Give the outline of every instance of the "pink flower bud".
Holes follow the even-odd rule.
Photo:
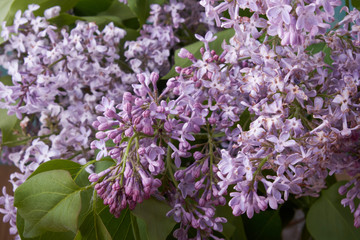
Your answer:
[[[150,80],[152,83],[155,88],[156,86],[156,84],[159,78],[159,74],[156,72],[152,72],[150,75]]]
[[[117,118],[117,114],[112,110],[111,109],[107,109],[107,111],[106,109],[104,114],[106,117],[113,118]]]
[[[139,155],[141,156],[145,154],[146,153],[146,149],[143,147],[139,147],[138,152]]]
[[[88,178],[90,182],[97,182],[99,179],[99,177],[97,173],[94,173],[90,174]]]
[[[129,103],[132,99],[132,94],[129,92],[125,92],[123,95],[123,101],[129,101]]]
[[[142,74],[137,74],[137,78],[140,83],[144,85],[145,83],[145,79],[146,79],[144,75]]]
[[[133,136],[133,128],[131,127],[125,130],[125,136],[129,137]]]
[[[199,160],[204,156],[201,152],[197,151],[193,154],[195,160]]]
[[[92,125],[94,128],[98,128],[98,127],[100,124],[100,122],[96,120],[96,121],[93,122]]]
[[[146,109],[142,114],[143,117],[145,118],[149,118],[150,116],[150,110]]]
[[[107,137],[107,134],[104,132],[97,132],[95,136],[95,137],[99,139],[103,139]]]
[[[123,106],[123,110],[128,114],[130,114],[132,110],[132,106],[130,102],[126,102]]]

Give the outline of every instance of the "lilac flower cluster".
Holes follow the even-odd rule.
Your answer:
[[[127,207],[128,204],[131,210],[139,203],[148,198],[157,191],[161,184],[161,180],[153,178],[164,171],[164,158],[165,154],[164,145],[164,133],[161,131],[164,125],[164,121],[169,113],[167,103],[163,101],[157,106],[158,96],[156,90],[156,83],[159,77],[158,73],[152,73],[149,78],[142,74],[138,74],[138,79],[141,84],[137,84],[133,85],[135,95],[133,95],[129,92],[124,93],[122,103],[114,108],[114,101],[110,101],[104,97],[101,104],[96,107],[99,111],[103,112],[103,116],[97,118],[93,125],[98,131],[95,136],[99,139],[92,142],[91,147],[100,150],[97,155],[97,159],[101,159],[104,156],[109,156],[116,161],[116,166],[108,169],[98,174],[93,174],[88,178],[92,182],[97,182],[95,188],[100,197],[104,199],[104,204],[110,205],[110,211],[116,216],[120,216],[120,211]],[[105,143],[109,141],[113,142],[114,147],[107,147]],[[151,82],[155,91],[151,90],[149,86]],[[115,112],[119,109],[119,113]]]
[[[339,5],[339,1],[268,1],[256,2],[252,1],[222,2],[215,6],[213,1],[200,1],[206,10],[207,16],[212,17],[218,25],[227,28],[234,28],[235,36],[230,40],[230,44],[223,43],[222,63],[214,67],[211,60],[206,62],[193,59],[190,53],[183,54],[195,63],[180,73],[180,79],[186,73],[191,73],[186,80],[200,79],[201,83],[196,84],[203,89],[208,78],[212,84],[221,81],[232,84],[232,88],[239,94],[231,101],[247,108],[251,115],[251,123],[248,130],[239,125],[236,130],[237,141],[231,148],[221,150],[221,160],[218,165],[219,170],[217,174],[220,179],[221,193],[227,193],[229,185],[234,185],[229,204],[232,208],[235,216],[246,212],[249,218],[256,212],[265,210],[269,206],[274,209],[288,199],[289,194],[317,196],[321,189],[326,187],[325,178],[330,174],[346,173],[355,178],[339,191],[347,196],[341,203],[349,206],[355,217],[355,226],[359,227],[359,206],[356,211],[354,200],[357,196],[359,163],[358,159],[359,113],[358,89],[359,67],[358,62],[359,56],[359,12],[355,9],[330,31],[330,23],[333,19],[334,7]],[[311,48],[317,44],[326,44],[328,52],[311,53]],[[250,18],[238,16],[239,10],[248,8],[252,14]],[[233,111],[238,117],[244,109],[234,105]],[[276,175],[262,175],[264,169],[271,169]],[[260,182],[267,192],[263,194],[257,190]],[[223,11],[228,11],[230,18],[220,17]],[[247,64],[241,63],[242,59],[247,59]],[[218,104],[219,100],[210,102]],[[261,16],[266,15],[267,21]],[[206,37],[202,42],[207,43]],[[225,103],[230,103],[228,98]]]
[[[67,158],[85,164],[93,155],[89,140],[93,137],[91,124],[96,120],[96,111],[102,112],[101,108],[94,108],[106,93],[107,100],[102,101],[120,101],[124,92],[131,90],[128,86],[136,80],[135,74],[122,72],[117,63],[119,57],[118,44],[127,32],[116,27],[111,22],[101,32],[94,23],[77,22],[75,27],[70,31],[64,28],[60,29],[49,23],[48,19],[55,17],[60,13],[60,7],[54,7],[43,12],[45,17],[36,16],[32,13],[40,7],[36,5],[31,5],[23,14],[20,10],[16,13],[13,25],[9,26],[4,22],[1,35],[6,42],[3,47],[4,51],[0,58],[0,63],[12,77],[12,85],[8,86],[0,82],[0,98],[4,100],[0,107],[8,109],[9,114],[16,114],[21,121],[24,138],[29,142],[24,146],[18,146],[14,148],[7,148],[4,142],[2,158],[7,159],[20,169],[20,173],[13,173],[10,180],[15,190],[42,163],[54,158]],[[151,70],[161,71],[160,66],[166,66],[162,70],[167,71],[170,66],[168,60],[170,48],[178,41],[174,34],[175,27],[165,22],[169,19],[179,23],[186,21],[196,23],[193,19],[196,15],[189,15],[190,11],[182,12],[183,19],[176,11],[185,9],[183,3],[172,2],[163,9],[158,5],[160,12],[152,13],[149,24],[143,26],[140,38],[135,42],[125,42],[128,49],[125,55],[135,73],[139,72],[134,66],[134,61],[145,59],[139,58],[145,54],[135,48],[141,44],[145,43],[143,50],[149,51],[149,57],[155,56],[153,64],[147,60],[144,68],[150,76]],[[141,140],[142,147],[140,150],[142,163],[147,170],[142,171],[136,166],[128,163],[127,167],[134,168],[134,175],[127,175],[126,185],[137,184],[139,171],[144,181],[141,194],[137,201],[149,197],[159,186],[159,180],[150,181],[152,174],[156,175],[164,170],[164,164],[161,159],[165,150],[148,140]],[[14,216],[10,222],[15,224],[16,209],[10,208],[10,204],[1,203],[4,207],[3,211],[12,212],[9,216]],[[142,122],[145,134],[151,129],[152,121],[149,119]],[[98,143],[94,143],[98,148],[103,143],[103,139]],[[192,5],[197,5],[197,9],[202,7],[195,2],[191,0]],[[5,193],[4,198],[12,198]],[[133,193],[126,190],[129,196]],[[150,52],[150,44],[154,46]],[[132,44],[137,45],[132,48]]]
[[[169,3],[162,6],[158,4],[152,4],[147,24],[143,25],[140,35],[135,41],[127,41],[125,44],[125,56],[130,65],[131,69],[136,73],[141,73],[145,72],[149,74],[154,71],[158,72],[162,75],[165,75],[169,70],[171,66],[169,61],[170,51],[174,49],[179,41],[180,31],[183,31],[185,25],[188,33],[194,31],[193,28],[199,28],[200,26],[207,30],[207,24],[199,24],[202,19],[202,8],[197,1],[192,0],[188,0],[181,2],[175,0],[171,0]]]
[[[56,97],[63,97],[70,93],[73,97],[68,100],[75,100],[85,97],[81,89],[87,85],[92,96],[98,97],[103,90],[121,88],[116,86],[121,84],[118,80],[124,74],[119,68],[115,61],[119,56],[117,52],[117,45],[126,32],[109,24],[100,32],[94,23],[78,22],[75,28],[69,33],[64,29],[57,31],[55,26],[49,24],[45,17],[34,17],[33,12],[39,7],[31,4],[29,9],[22,14],[20,10],[16,13],[13,26],[3,25],[2,37],[9,42],[4,47],[5,53],[1,55],[0,63],[8,72],[12,76],[13,86],[0,85],[1,98],[7,101],[0,106],[8,109],[10,114],[15,113],[19,119],[25,114],[32,114],[40,112],[49,105],[55,104]],[[45,15],[49,17],[54,17],[52,11],[59,12],[50,8]],[[118,95],[118,93],[109,92],[110,96]]]
[[[181,222],[180,229],[175,232],[176,237],[186,240],[190,222],[192,227],[198,229],[198,235],[204,237],[212,236],[212,229],[221,230],[226,219],[214,216],[216,206],[225,204],[225,198],[217,194],[219,189],[216,183],[216,168],[213,163],[217,162],[211,154],[206,155],[201,152],[213,151],[214,147],[212,141],[203,144],[203,151],[198,151],[193,154],[196,161],[184,170],[180,170],[173,174],[173,160],[177,168],[183,164],[181,159],[192,156],[190,150],[195,148],[188,142],[195,140],[193,133],[200,133],[200,127],[205,125],[205,111],[197,113],[192,105],[188,105],[188,94],[171,101],[162,100],[166,93],[172,89],[176,88],[177,82],[170,81],[167,88],[159,95],[156,83],[159,77],[158,73],[151,73],[149,78],[144,74],[138,74],[138,80],[140,84],[133,84],[134,95],[128,92],[124,94],[122,103],[114,107],[114,101],[103,98],[101,105],[96,106],[98,110],[103,112],[103,116],[97,118],[93,125],[98,131],[95,136],[99,139],[92,142],[91,147],[99,150],[97,160],[105,156],[109,156],[116,161],[116,166],[106,170],[99,174],[92,174],[89,178],[91,182],[96,182],[95,188],[100,196],[104,199],[104,203],[110,205],[110,211],[116,216],[128,205],[132,209],[135,205],[150,197],[151,194],[159,195],[158,187],[162,184],[160,180],[154,177],[160,174],[165,174],[165,169],[174,181],[170,184],[174,187],[179,181],[178,188],[166,190],[170,195],[176,195],[170,203],[175,208],[167,214],[173,216],[176,221]],[[194,199],[197,204],[190,204],[185,201],[190,198]],[[196,184],[194,186],[194,179],[198,179]],[[164,159],[166,157],[166,170]]]
[[[11,174],[10,179],[14,190],[25,181],[28,176],[42,163],[55,158],[69,158],[84,165],[92,157],[93,153],[90,149],[91,125],[96,118],[96,111],[95,106],[105,93],[109,98],[119,100],[124,92],[128,89],[128,85],[133,82],[132,75],[122,72],[116,62],[119,58],[118,51],[118,44],[125,35],[125,31],[109,23],[101,32],[94,23],[78,22],[73,30],[58,29],[47,20],[59,14],[60,8],[56,7],[46,10],[43,17],[36,16],[32,13],[40,7],[36,5],[30,5],[28,10],[16,13],[13,25],[9,26],[3,23],[1,35],[4,39],[3,52],[0,57],[0,63],[12,78],[12,85],[5,85],[0,82],[0,88],[1,108],[8,109],[9,114],[15,114],[21,120],[22,136],[18,143],[10,144],[24,145],[13,148],[7,147],[7,143],[3,141],[2,145],[8,152],[1,156],[19,168],[20,172]],[[8,203],[12,198],[4,188],[1,212],[8,212],[3,221],[9,221],[12,227],[11,233],[16,235],[16,209]]]
[[[337,1],[309,3],[303,2],[266,1],[261,3],[252,1],[236,2],[225,1],[214,7],[212,1],[201,1],[209,17],[214,18],[218,25],[224,28],[234,28],[235,34],[228,43],[223,41],[221,54],[211,50],[209,44],[217,38],[209,31],[205,36],[195,35],[205,46],[200,50],[202,59],[195,59],[194,54],[182,48],[178,56],[191,60],[192,66],[184,68],[176,67],[179,76],[168,80],[167,87],[161,95],[170,94],[173,98],[171,106],[166,105],[168,115],[163,117],[163,128],[167,134],[164,141],[168,146],[167,154],[179,169],[173,175],[171,163],[166,161],[166,167],[173,186],[167,193],[169,204],[174,208],[167,214],[181,225],[173,234],[179,239],[189,239],[188,231],[190,227],[197,229],[196,239],[215,237],[211,231],[222,229],[221,224],[227,220],[213,215],[216,206],[225,204],[224,195],[230,194],[229,205],[236,216],[246,213],[250,219],[253,215],[268,208],[276,209],[292,194],[299,197],[304,195],[317,196],[326,186],[326,176],[345,172],[355,179],[341,189],[341,193],[348,193],[342,204],[348,205],[355,214],[355,226],[359,226],[359,210],[355,210],[355,199],[357,195],[358,155],[359,118],[357,93],[359,72],[357,63],[359,12],[355,9],[341,22],[328,32]],[[138,131],[148,135],[154,134],[156,140],[153,144],[162,145],[155,129],[145,132],[142,124],[130,130],[130,136]],[[161,109],[155,97],[140,111],[155,110],[150,116],[156,116],[155,109]],[[110,132],[122,132],[127,136],[120,119],[115,123],[97,120],[100,124],[120,127]],[[250,18],[237,16],[240,8],[249,8],[253,14]],[[321,44],[329,48],[330,52],[313,52],[312,47]],[[218,16],[222,11],[228,11],[230,19]],[[250,115],[248,124],[241,121],[241,116]],[[115,138],[103,133],[99,133],[98,138]],[[124,105],[128,100],[124,100],[119,110],[124,111]],[[159,126],[158,121],[152,121],[152,126]],[[264,174],[263,170],[270,170],[271,174]],[[259,190],[260,186],[266,190],[262,194]],[[311,20],[311,26],[306,23],[307,19]],[[351,31],[346,30],[351,22]],[[267,20],[261,17],[266,14]]]
[[[31,5],[25,13],[17,12],[12,26],[3,25],[2,37],[7,40],[0,62],[12,77],[11,87],[0,83],[0,106],[17,115],[30,141],[16,152],[10,151],[8,157],[22,172],[12,174],[11,181],[15,189],[42,163],[54,158],[68,158],[83,164],[96,155],[96,159],[111,158],[115,165],[99,173],[91,173],[89,178],[98,194],[116,217],[127,207],[133,209],[144,200],[153,196],[166,201],[173,208],[166,214],[180,224],[173,234],[177,239],[191,239],[191,228],[196,230],[195,239],[218,239],[213,231],[222,231],[222,224],[228,220],[215,214],[217,206],[228,204],[236,216],[246,213],[249,218],[268,208],[276,209],[292,195],[299,196],[318,196],[320,191],[326,187],[326,179],[329,175],[346,173],[352,179],[338,190],[346,196],[341,203],[354,213],[356,227],[360,227],[360,205],[356,205],[360,193],[359,162],[360,117],[359,108],[360,12],[356,9],[350,12],[344,8],[348,15],[332,28],[330,24],[334,18],[334,8],[340,4],[339,0],[321,1],[266,0],[262,1],[212,1],[208,0],[179,2],[172,0],[167,5],[152,5],[148,22],[143,26],[138,39],[124,43],[126,60],[133,72],[125,73],[118,66],[118,44],[126,32],[109,23],[101,32],[94,23],[78,22],[73,30],[58,29],[46,20],[60,13],[57,7],[47,10],[44,17],[35,17],[33,13],[39,6]],[[167,73],[171,64],[170,53],[184,36],[198,27],[199,22],[209,24],[194,36],[204,44],[198,59],[186,49],[180,49],[179,57],[190,60],[191,65],[187,67],[176,67],[177,76],[168,80],[164,89],[160,88],[159,78]],[[213,18],[218,27],[234,29],[235,33],[228,41],[223,41],[221,53],[211,49],[210,43],[216,40],[215,29],[210,23]],[[13,198],[3,189],[3,195],[0,199],[1,211],[12,226],[11,231],[15,233],[16,210],[12,205]],[[251,17],[240,16],[239,11],[249,9]],[[194,14],[202,4],[206,15]],[[324,51],[315,51],[321,45]],[[227,194],[231,199],[226,202]]]
[[[207,17],[214,19],[217,25],[226,28],[239,28],[239,23],[243,22],[244,31],[251,32],[251,36],[256,39],[261,36],[256,28],[266,28],[266,31],[269,36],[278,36],[281,40],[281,45],[290,45],[294,46],[303,45],[308,38],[313,39],[317,35],[321,35],[327,32],[331,25],[328,23],[334,22],[335,7],[341,5],[341,0],[325,0],[313,1],[303,0],[299,1],[283,0],[274,0],[256,1],[246,0],[235,2],[201,0],[200,3],[205,9]],[[249,19],[239,15],[239,9],[249,9],[253,16]],[[222,17],[222,13],[228,11],[230,18]],[[259,16],[265,15],[266,19]]]

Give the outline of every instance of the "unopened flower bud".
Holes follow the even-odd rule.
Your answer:
[[[149,124],[145,124],[143,127],[142,132],[145,134],[149,135],[153,135],[154,131],[151,125]]]
[[[141,156],[145,154],[146,153],[146,149],[143,147],[139,147],[138,152],[139,155]]]
[[[204,156],[201,152],[197,151],[193,154],[195,160],[199,160]]]
[[[113,110],[109,109],[105,110],[104,116],[105,115],[107,117],[112,118],[116,118],[117,116],[117,115]]]
[[[95,120],[92,124],[93,127],[97,129],[100,124],[100,122],[96,120],[96,122]]]
[[[144,85],[145,83],[145,79],[146,79],[144,75],[142,74],[137,74],[137,78],[140,83]]]
[[[162,106],[157,106],[156,112],[157,111],[159,113],[164,113],[165,112],[165,108]]]
[[[107,137],[107,134],[104,132],[97,132],[95,136],[95,137],[99,139],[103,139]]]
[[[143,105],[144,104],[144,100],[143,100],[140,98],[136,98],[135,101],[135,105],[138,106],[138,107]]]
[[[90,182],[97,182],[99,179],[99,177],[97,173],[94,173],[90,174],[88,178]]]
[[[124,133],[125,133],[125,136],[129,137],[133,136],[133,128],[131,127],[127,129],[126,129]]]
[[[159,78],[159,74],[156,72],[152,72],[150,76],[150,80],[152,83],[154,87],[155,88],[156,88],[156,84]]]
[[[129,101],[129,103],[132,99],[132,94],[129,92],[125,92],[123,95],[123,101]]]
[[[150,116],[150,110],[146,109],[142,114],[143,117],[145,118],[149,118]]]
[[[132,110],[132,107],[130,102],[128,102],[123,105],[123,110],[128,114],[130,114]]]

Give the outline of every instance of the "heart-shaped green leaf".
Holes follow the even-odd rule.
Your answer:
[[[18,209],[19,214],[24,218],[24,231],[23,235],[28,238],[39,236],[47,231],[58,232],[64,232],[71,231],[76,233],[77,229],[78,218],[81,208],[80,188],[74,181],[68,171],[62,170],[53,170],[40,173],[25,182],[16,189],[14,204]]]
[[[342,239],[351,240],[360,239],[360,229],[355,228],[353,224],[354,218],[350,211],[348,207],[344,208],[341,204],[341,200],[345,197],[338,194],[338,190],[340,186],[344,184],[344,182],[338,182],[330,187],[328,190],[323,190],[320,197],[311,207],[307,215],[306,220],[306,225],[308,230],[313,237],[318,240],[335,240]]]

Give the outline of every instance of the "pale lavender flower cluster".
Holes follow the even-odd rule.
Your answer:
[[[179,37],[185,26],[188,32],[195,28],[199,28],[199,24],[201,17],[202,9],[198,2],[193,0],[188,0],[183,2],[172,0],[169,3],[162,6],[158,4],[152,4],[149,17],[147,23],[142,26],[141,35],[134,41],[126,41],[125,46],[126,50],[124,54],[132,70],[136,73],[141,73],[145,72],[149,74],[154,71],[158,72],[162,75],[165,75],[171,68],[169,59],[171,50],[173,50],[179,42]],[[202,24],[201,26],[206,29],[207,25]]]
[[[0,196],[0,205],[3,205],[4,207],[5,208],[0,208],[0,213],[4,215],[3,220],[3,222],[7,222],[10,224],[10,228],[9,230],[10,234],[14,235],[17,234],[16,221],[16,208],[15,208],[13,203],[14,201],[14,197],[6,193],[6,187],[3,187],[2,190],[2,196]],[[15,239],[17,240],[19,239],[20,240],[20,237],[16,237]]]
[[[335,173],[346,173],[355,178],[339,191],[348,195],[341,203],[349,206],[355,217],[355,226],[359,228],[359,207],[355,207],[354,199],[358,198],[358,185],[359,162],[358,157],[359,141],[359,100],[358,96],[359,76],[359,12],[355,9],[329,32],[329,23],[333,20],[334,6],[339,5],[339,1],[267,1],[257,2],[253,1],[221,2],[214,7],[213,1],[201,1],[208,16],[214,18],[219,26],[226,28],[234,28],[236,33],[229,44],[223,43],[222,63],[214,66],[210,60],[199,66],[199,60],[194,60],[191,54],[183,54],[195,63],[189,69],[197,69],[189,75],[188,80],[200,81],[199,86],[204,86],[208,78],[212,84],[222,81],[234,84],[232,88],[239,94],[232,99],[227,99],[224,103],[235,102],[247,108],[251,117],[250,126],[238,125],[236,143],[226,150],[221,150],[221,160],[218,165],[219,170],[217,174],[220,179],[221,194],[227,193],[229,185],[234,185],[229,204],[232,208],[234,216],[245,213],[250,217],[270,206],[273,210],[288,199],[289,194],[318,196],[319,191],[326,187],[326,177]],[[238,10],[249,8],[253,15],[249,18],[238,17]],[[324,52],[312,53],[312,45],[324,43]],[[239,117],[244,108],[234,106],[233,111]],[[271,169],[276,175],[262,175],[265,169]],[[219,16],[223,11],[228,11],[230,19]],[[265,188],[265,195],[258,191],[259,183]],[[210,100],[206,103],[219,104],[219,100]],[[247,59],[246,67],[239,61]],[[185,69],[180,74],[180,78],[189,70]],[[266,14],[268,21],[258,16]],[[265,34],[264,40],[260,40],[260,36]],[[202,41],[207,44],[206,36]],[[227,86],[221,83],[220,87]]]
[[[59,14],[60,8],[56,7],[46,10],[43,17],[36,16],[32,13],[40,7],[36,5],[30,5],[28,10],[16,13],[13,25],[8,26],[4,23],[1,35],[6,41],[3,46],[3,52],[0,57],[0,63],[12,78],[12,85],[5,85],[0,82],[0,88],[1,108],[7,108],[9,114],[15,114],[21,120],[20,125],[25,139],[25,145],[9,150],[1,156],[19,168],[20,172],[11,174],[10,179],[14,190],[25,181],[28,176],[42,163],[55,158],[69,158],[84,165],[92,157],[93,153],[90,149],[91,125],[96,118],[96,111],[95,107],[105,93],[109,98],[119,100],[132,82],[132,75],[122,72],[116,62],[119,57],[118,52],[118,44],[125,35],[125,31],[109,23],[101,32],[94,23],[78,22],[73,30],[59,29],[49,23],[48,19],[54,17]],[[16,234],[16,209],[5,201],[0,202],[2,212],[8,212],[6,219],[12,226],[11,234]],[[13,199],[4,189],[4,199]],[[24,141],[19,141],[20,146]]]
[[[217,25],[223,27],[228,28],[232,27],[236,28],[243,27],[244,31],[251,32],[253,38],[257,39],[260,35],[256,28],[266,28],[266,33],[271,36],[278,36],[281,40],[281,45],[303,45],[307,40],[312,39],[317,35],[325,34],[330,27],[330,23],[334,20],[334,8],[341,5],[341,0],[325,0],[313,1],[303,0],[299,1],[285,0],[274,0],[256,1],[248,0],[227,2],[221,1],[201,0],[200,3],[205,9],[207,18],[215,19]],[[246,17],[239,16],[239,9],[249,9],[253,14],[249,21]],[[223,17],[222,13],[228,11],[230,18]],[[238,26],[239,23],[243,22],[247,22],[241,26]],[[261,15],[265,15],[267,19],[259,17]]]
[[[13,86],[0,85],[1,98],[5,100],[0,106],[8,109],[10,114],[15,113],[19,119],[25,114],[39,113],[50,104],[55,104],[56,97],[61,97],[70,94],[69,101],[75,100],[85,97],[82,90],[85,86],[89,88],[88,92],[97,97],[102,94],[101,92],[110,89],[123,88],[118,80],[124,74],[115,62],[119,57],[117,51],[117,45],[126,32],[109,24],[100,32],[95,23],[78,22],[76,26],[69,34],[65,28],[57,32],[55,26],[49,24],[45,17],[35,17],[32,12],[39,7],[31,4],[29,9],[22,14],[19,10],[15,17],[14,26],[3,25],[2,37],[9,42],[4,47],[5,53],[1,55],[0,63],[8,72],[12,76]],[[119,93],[108,92],[113,97]]]

